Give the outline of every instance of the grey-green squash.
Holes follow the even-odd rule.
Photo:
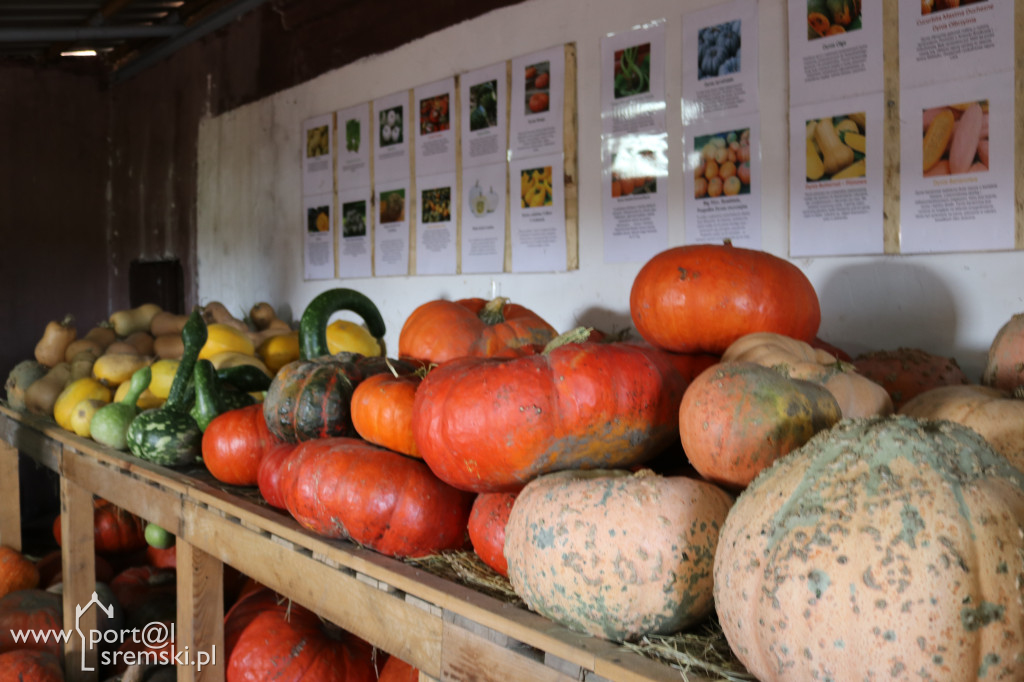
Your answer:
[[[127,450],[127,435],[130,424],[139,413],[137,403],[142,393],[148,388],[152,375],[150,366],[144,366],[134,372],[129,381],[129,388],[122,400],[110,403],[97,410],[90,422],[90,435],[98,443],[119,450]]]

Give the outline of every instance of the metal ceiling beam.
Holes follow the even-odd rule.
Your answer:
[[[0,44],[5,43],[71,41],[112,40],[173,37],[188,31],[180,25],[136,25],[134,26],[80,26],[37,28],[0,28]]]
[[[264,3],[268,0],[239,0],[210,15],[202,21],[152,48],[144,52],[121,68],[115,69],[111,75],[111,82],[115,83],[128,79],[172,54],[186,45],[229,24]]]

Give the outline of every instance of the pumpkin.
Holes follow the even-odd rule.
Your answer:
[[[75,408],[81,401],[91,399],[100,400],[105,404],[110,402],[113,392],[98,380],[91,377],[84,377],[72,381],[66,385],[59,395],[55,403],[53,416],[58,425],[68,431],[73,431],[71,420]]]
[[[39,575],[38,587],[47,589],[62,582],[62,550],[56,549],[42,556],[36,564]],[[94,554],[94,573],[97,583],[108,583],[114,575],[114,571],[109,561],[100,554]]]
[[[807,277],[794,265],[783,259],[762,251],[740,248],[727,243],[723,245],[706,244],[679,246],[661,252],[646,262],[633,280],[629,302],[632,321],[640,336],[656,347],[679,353],[707,353],[720,354],[739,337],[755,331],[770,331],[806,341],[813,339],[820,324],[820,306],[816,292]]]
[[[0,598],[0,654],[17,649],[24,649],[49,652],[57,656],[61,656],[62,650],[57,634],[63,628],[62,599],[60,595],[41,589],[24,589],[12,592]],[[13,638],[16,631],[31,631],[40,635],[18,642]],[[45,632],[49,632],[51,636],[45,638],[41,635]]]
[[[679,433],[684,452],[693,466],[705,479],[732,489],[741,489],[750,483],[757,474],[779,458],[808,441],[816,433],[832,426],[841,419],[840,407],[831,393],[818,383],[790,378],[783,372],[751,362],[726,362],[709,367],[691,383],[679,404]]]
[[[473,503],[468,522],[468,534],[474,551],[486,565],[502,576],[508,577],[508,564],[504,554],[506,527],[517,493],[498,492],[496,493],[479,493]]]
[[[223,412],[211,420],[202,437],[202,452],[203,462],[213,477],[228,485],[251,486],[258,484],[258,465],[267,449],[278,442],[268,429],[261,403]]]
[[[739,496],[722,528],[715,560],[715,605],[725,636],[740,661],[762,682],[822,679],[930,679],[945,680],[1024,679],[1024,603],[1021,599],[1021,558],[1024,554],[1024,474],[998,455],[976,432],[951,422],[918,420],[900,415],[846,421],[819,435],[763,473]]]
[[[61,659],[54,653],[24,649],[19,649],[0,653],[0,670],[4,671],[4,679],[29,682],[65,682],[61,664]]]
[[[267,587],[261,586],[240,597],[225,614],[224,621],[224,640],[225,660],[230,661],[233,650],[238,639],[256,616],[267,611],[272,611],[282,614],[293,613],[297,615],[305,613],[307,609],[286,599]]]
[[[506,526],[505,554],[511,586],[530,608],[572,630],[615,641],[633,641],[649,634],[672,634],[707,617],[713,609],[712,573],[718,535],[733,500],[724,491],[709,483],[686,477],[662,477],[646,469],[634,474],[620,470],[562,471],[535,478],[519,493]]]
[[[49,368],[35,360],[22,360],[11,370],[5,383],[5,390],[8,403],[12,409],[22,411],[26,409],[25,397],[26,391],[31,384],[46,375]]]
[[[1014,394],[991,387],[971,384],[939,387],[920,393],[901,407],[900,413],[921,419],[946,419],[966,426],[981,434],[995,450],[1004,456],[1019,469],[1024,470],[1024,389],[1017,389]]]
[[[270,680],[315,680],[319,682],[376,682],[377,678],[371,645],[351,634],[336,628],[331,630],[310,611],[293,607],[289,614],[273,610],[264,611],[253,618],[237,638],[226,667],[226,682]]]
[[[453,301],[441,300],[430,301],[419,306],[406,319],[399,336],[399,357],[416,359],[428,363],[440,363],[459,357],[509,357],[529,352],[536,346],[543,346],[557,335],[557,330],[527,307],[511,303],[504,296],[489,300],[474,298]]]
[[[284,443],[271,446],[263,456],[257,468],[257,485],[261,495],[268,504],[279,509],[285,509],[285,504],[280,487],[282,470],[288,459],[297,446],[292,443]]]
[[[538,354],[509,359],[466,357],[449,361],[430,371],[416,392],[412,425],[419,453],[439,478],[458,488],[478,492],[516,491],[537,475],[570,468],[627,468],[652,458],[678,435],[678,405],[687,384],[663,352],[631,343],[562,343],[575,337],[569,333]]]
[[[814,381],[824,386],[837,400],[843,417],[851,418],[891,414],[894,410],[891,398],[883,387],[856,372],[852,364],[838,361],[832,354],[805,342],[769,332],[756,332],[739,338],[724,352],[721,358],[723,362],[754,362],[766,367],[782,368],[792,378]]]
[[[921,392],[940,386],[968,384],[968,380],[954,358],[933,354],[921,349],[901,347],[894,350],[879,350],[861,354],[855,358],[854,364],[858,372],[879,384],[890,394],[895,410],[899,410],[903,404]]]
[[[348,320],[340,319],[332,321],[327,327],[326,334],[328,352],[333,355],[342,352],[350,352],[368,356],[377,356],[382,355],[381,343],[371,335],[364,326]]]
[[[146,523],[137,516],[101,498],[94,498],[94,550],[103,553],[124,553],[144,548],[146,544],[144,532]],[[59,546],[61,543],[61,518],[59,514],[53,524],[53,534]]]
[[[172,603],[176,595],[176,569],[160,568],[149,565],[127,567],[111,579],[110,587],[118,601],[130,619],[138,621],[138,612],[145,606],[153,606],[158,610],[166,608],[165,604]],[[171,615],[173,619],[174,612],[172,608]],[[142,624],[149,622],[143,619]]]
[[[385,372],[368,377],[356,386],[353,392],[351,404],[351,417],[353,426],[358,435],[369,442],[406,455],[419,457],[411,424],[415,393],[422,379],[422,374],[395,375]]]
[[[390,656],[382,668],[378,682],[419,682],[420,679],[419,670],[396,656]]]
[[[999,330],[993,340],[988,351],[982,382],[983,384],[1007,391],[1024,384],[1024,313],[1014,314]]]
[[[177,569],[176,554],[176,543],[166,548],[160,548],[153,546],[146,547],[146,558],[149,566],[159,569]]]
[[[398,557],[418,557],[448,549],[461,549],[465,543],[466,529],[473,496],[450,486],[438,479],[424,463],[353,438],[324,438],[301,443],[287,460],[281,473],[280,490],[288,512],[304,527],[326,537],[349,539],[383,554]]]
[[[47,323],[42,336],[34,347],[34,357],[41,364],[49,368],[53,367],[61,362],[65,361],[67,347],[77,338],[77,329],[73,315],[68,314],[60,321],[52,320]]]
[[[36,588],[40,582],[40,574],[35,564],[18,551],[10,547],[0,545],[0,597],[18,590]]]

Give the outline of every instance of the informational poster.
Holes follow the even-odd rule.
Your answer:
[[[376,123],[373,135],[374,153],[374,176],[377,183],[399,180],[408,180],[411,176],[409,147],[412,134],[410,127],[412,119],[409,110],[409,94],[407,90],[375,100],[372,104]]]
[[[376,183],[376,192],[377,218],[374,230],[374,275],[379,276],[409,275],[409,260],[410,234],[408,210],[410,203],[410,183],[406,181],[395,181],[388,183]]]
[[[516,203],[511,207],[512,272],[532,272],[565,271],[567,261],[563,154],[559,152],[548,156],[513,159],[510,163],[510,183]]]
[[[351,107],[337,111],[335,115],[339,132],[339,142],[337,148],[337,187],[339,192],[346,189],[371,187],[370,168],[370,156],[371,152],[370,137],[370,107],[368,102]]]
[[[507,160],[507,120],[506,107],[508,94],[508,80],[506,62],[494,65],[463,74],[459,80],[461,107],[461,148],[463,168],[494,164],[504,164]]]
[[[1014,72],[1006,71],[994,75],[957,81],[906,91],[901,94],[901,155],[900,178],[901,253],[998,250],[1014,248],[1014,120]]]
[[[684,175],[685,243],[721,243],[728,238],[736,246],[755,249],[762,249],[761,220],[761,177],[759,116],[755,113],[734,117],[719,117],[686,126]]]
[[[1010,70],[1014,68],[1014,3],[1009,0],[923,0],[919,2],[899,2],[899,28],[900,87],[906,89]]]
[[[452,203],[457,200],[456,187],[456,176],[454,172],[416,177],[419,210],[416,219],[416,274],[422,275],[435,274],[456,274],[456,255],[456,207]]]
[[[834,2],[823,0],[788,0],[789,34],[790,107],[882,91],[884,86],[882,0],[861,0],[857,2]],[[914,1],[903,0],[902,5]]]
[[[302,182],[303,196],[315,195],[333,191],[333,170],[331,137],[333,116],[329,113],[306,120],[303,124],[303,132],[302,139],[304,144]]]
[[[615,135],[664,132],[666,128],[665,59],[665,21],[659,20],[627,31],[603,37],[601,41],[602,74],[601,107],[603,131],[604,135]]]
[[[667,133],[639,135],[606,136],[602,155],[605,160],[602,193],[605,257],[605,262],[643,262],[668,246],[667,227],[667,201],[668,181]]]
[[[415,135],[415,157],[416,175],[426,175],[438,173],[454,172],[456,165],[456,151],[454,111],[455,105],[455,78],[447,78],[442,80],[415,88],[414,93],[415,110],[413,114],[413,123]]]
[[[563,118],[565,78],[565,47],[560,45],[549,49],[520,57],[512,61],[511,75],[510,128],[509,152],[512,159],[563,152],[564,123]]]
[[[333,193],[325,193],[303,197],[304,251],[304,279],[309,280],[331,279],[335,277],[334,260],[334,244],[332,214]]]
[[[338,266],[338,277],[343,278],[372,276],[372,227],[373,221],[371,188],[367,186],[353,189],[339,189],[338,196],[339,229],[337,242]]]
[[[876,254],[884,251],[883,226],[883,129],[884,99],[882,92],[838,101],[792,109],[790,115],[790,255],[794,257],[834,255]]]
[[[683,15],[682,108],[684,125],[713,116],[724,116],[748,113],[758,111],[758,16],[756,0],[735,0]]]
[[[463,168],[462,188],[463,202],[461,213],[461,273],[494,273],[503,271],[505,257],[507,165],[503,163]]]

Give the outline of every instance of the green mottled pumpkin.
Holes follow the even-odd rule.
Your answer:
[[[515,500],[505,531],[505,554],[511,586],[530,608],[572,630],[615,641],[633,641],[649,634],[670,634],[704,619],[713,609],[712,572],[719,531],[732,502],[730,496],[710,483],[687,477],[664,477],[645,469],[635,474],[624,470],[569,470],[541,476],[528,483]]]
[[[1014,468],[973,431],[957,423],[892,416],[843,421],[764,470],[738,498],[720,534],[714,574],[716,610],[730,646],[749,671],[763,682],[799,680],[1024,680],[1024,473]]]

